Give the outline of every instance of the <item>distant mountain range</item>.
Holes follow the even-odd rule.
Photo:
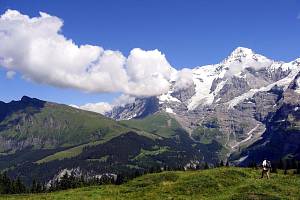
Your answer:
[[[223,147],[217,143],[210,144],[202,144],[194,141],[168,113],[158,112],[141,120],[117,121],[96,113],[85,111],[68,106],[44,101],[24,96],[20,101],[13,101],[9,103],[0,102],[0,169],[8,171],[9,176],[20,177],[29,184],[33,178],[46,184],[61,173],[67,171],[78,171],[86,176],[94,177],[109,173],[117,175],[122,174],[129,176],[156,168],[181,168],[192,163],[216,163],[219,159],[217,153]]]
[[[291,158],[300,159],[300,59],[287,63],[274,61],[256,53],[249,49],[240,47],[232,52],[230,56],[218,64],[199,67],[192,70],[193,84],[184,89],[176,89],[176,82],[171,80],[172,87],[168,92],[159,96],[136,98],[134,102],[115,108],[105,116],[95,113],[74,108],[69,106],[40,100],[24,96],[20,101],[13,101],[9,103],[0,102],[0,170],[5,170],[13,177],[20,177],[28,183],[34,179],[44,182],[49,182],[66,170],[79,172],[87,176],[96,176],[106,173],[127,175],[156,168],[190,168],[201,167],[204,163],[215,164],[222,160],[237,165],[247,165],[251,162],[260,162],[264,157],[274,160],[285,158]]]
[[[299,99],[300,91],[300,81],[299,77],[300,65],[300,58],[287,63],[279,61],[275,61],[258,54],[247,48],[239,47],[232,52],[228,57],[218,64],[202,66],[192,69],[193,85],[185,89],[176,90],[176,82],[172,79],[170,83],[174,86],[166,93],[156,97],[140,98],[136,98],[135,102],[122,106],[116,107],[106,115],[118,120],[137,118],[142,118],[157,112],[165,111],[175,118],[178,122],[190,135],[196,141],[206,144],[216,141],[221,144],[226,149],[218,155],[224,159],[231,158],[234,163],[245,165],[253,160],[258,160],[265,156],[273,159],[277,159],[287,155],[299,157],[299,143],[290,140],[297,138],[297,132],[299,128],[297,124],[298,107],[300,102],[295,100]],[[274,139],[270,138],[276,138],[281,142],[272,147],[264,142]],[[287,125],[282,127],[275,119],[280,115]],[[282,133],[288,127],[292,129],[290,137]],[[248,153],[253,150],[258,151],[258,145],[260,149],[256,156]],[[279,153],[273,153],[274,147]]]

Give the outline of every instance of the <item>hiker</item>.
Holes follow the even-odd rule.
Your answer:
[[[264,161],[262,163],[262,173],[261,178],[265,177],[264,176],[265,173],[268,179],[270,178],[269,173],[270,175],[271,166],[271,162],[266,159],[264,159]]]

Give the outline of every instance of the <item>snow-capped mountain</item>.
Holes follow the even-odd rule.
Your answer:
[[[251,145],[246,147],[240,151],[234,152],[229,158],[231,162],[246,166],[253,162],[253,161],[260,160],[267,158],[270,160],[277,161],[284,158],[287,159],[293,159],[300,160],[300,99],[299,84],[300,74],[299,72],[293,80],[292,80],[287,89],[284,90],[277,101],[276,107],[276,111],[270,114],[265,124],[267,130],[263,133],[262,138]]]
[[[159,111],[164,111],[170,113],[194,139],[204,142],[204,141],[213,139],[223,144],[228,150],[228,154],[236,151],[249,145],[258,140],[265,131],[267,118],[278,109],[278,101],[281,97],[282,93],[287,90],[290,84],[294,81],[296,85],[296,91],[300,91],[300,79],[294,80],[300,69],[300,59],[287,63],[279,61],[275,61],[258,54],[247,48],[237,47],[228,57],[218,64],[202,66],[192,69],[192,79],[193,83],[190,87],[183,89],[176,89],[176,83],[173,79],[170,82],[172,86],[168,92],[159,96],[140,98],[136,98],[135,102],[128,104],[124,106],[116,107],[107,115],[118,120],[136,118],[141,118]]]

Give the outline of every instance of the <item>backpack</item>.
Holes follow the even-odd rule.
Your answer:
[[[271,167],[271,162],[269,161],[267,161],[267,163],[266,167],[270,169]]]

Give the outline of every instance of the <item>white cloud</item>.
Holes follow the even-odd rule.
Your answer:
[[[264,56],[257,54],[250,49],[241,47],[237,47],[225,61],[223,64],[225,64],[228,69],[225,75],[225,76],[230,77],[234,75],[237,75],[244,71],[245,69],[250,68],[256,71],[258,71],[265,68],[269,66],[274,62]]]
[[[17,72],[11,71],[7,71],[6,76],[7,79],[13,79],[16,73]]]
[[[105,114],[105,113],[110,111],[116,106],[123,106],[129,103],[133,103],[135,101],[135,97],[128,95],[122,94],[114,100],[111,104],[107,102],[89,103],[85,104],[81,106],[75,105],[74,104],[68,105],[75,108],[89,111],[96,112],[101,114]]]
[[[127,69],[128,74],[130,78],[128,90],[132,90],[131,92],[127,91],[125,93],[140,96],[138,95],[148,96],[149,93],[160,94],[164,93],[164,92],[168,91],[170,85],[169,82],[171,76],[172,68],[168,62],[163,54],[157,50],[150,51],[146,51],[136,48],[131,51],[126,63]]]
[[[121,95],[114,100],[112,104],[113,108],[115,106],[123,106],[127,104],[132,103],[135,101],[135,97],[129,95],[123,94]]]
[[[98,103],[88,103],[84,105],[80,106],[74,105],[69,105],[71,106],[79,109],[95,112],[102,114],[104,114],[112,109],[112,106],[108,103],[104,102],[100,102]]]
[[[185,89],[193,85],[194,84],[193,79],[192,69],[185,68],[183,69],[177,73],[176,74],[174,89],[175,91],[178,90]]]
[[[15,10],[7,10],[0,18],[0,65],[10,71],[18,72],[27,80],[59,87],[73,88],[88,92],[121,92],[129,95],[140,96],[150,96],[162,94],[168,90],[170,85],[169,82],[171,73],[175,71],[170,65],[166,59],[164,54],[157,50],[146,51],[138,48],[133,49],[127,59],[120,51],[104,50],[101,46],[87,45],[77,45],[71,40],[62,35],[62,30],[63,22],[60,18],[41,12],[40,16],[31,18]]]

